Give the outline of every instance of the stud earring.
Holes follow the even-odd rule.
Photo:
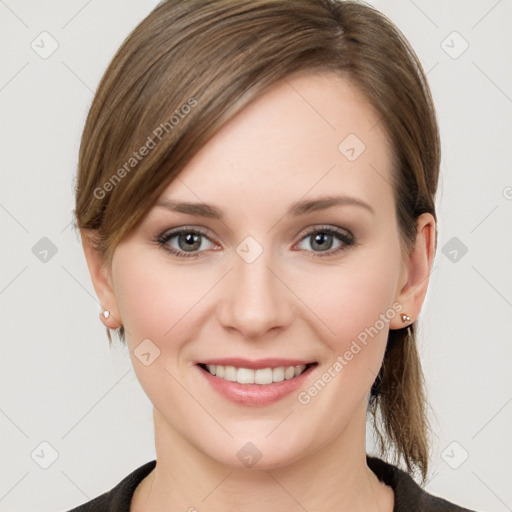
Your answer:
[[[411,317],[405,314],[402,314],[401,317],[403,323],[405,323],[411,320]]]
[[[102,313],[103,317],[106,319],[108,319],[110,316],[110,311],[108,310],[104,310]]]

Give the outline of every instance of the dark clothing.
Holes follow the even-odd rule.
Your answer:
[[[475,512],[468,509],[460,507],[443,499],[433,496],[425,491],[414,481],[410,475],[398,468],[375,457],[366,456],[368,465],[378,478],[393,489],[395,502],[393,512]],[[83,504],[67,512],[129,512],[131,499],[137,486],[156,466],[156,460],[153,460],[136,469],[109,491],[84,504]]]

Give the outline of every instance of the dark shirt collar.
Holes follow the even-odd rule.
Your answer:
[[[394,505],[393,512],[476,512],[469,509],[463,508],[447,501],[429,494],[418,485],[408,473],[376,457],[367,456],[367,464],[380,480],[393,489],[394,493]],[[156,460],[148,462],[136,469],[109,491],[86,503],[67,512],[129,512],[131,500],[137,486],[156,466]]]

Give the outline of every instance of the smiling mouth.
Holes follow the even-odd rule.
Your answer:
[[[211,375],[224,380],[233,382],[237,382],[241,384],[254,384],[267,385],[293,379],[299,376],[310,368],[319,364],[315,362],[304,365],[272,367],[257,369],[253,369],[231,366],[215,365],[199,363],[198,366]]]

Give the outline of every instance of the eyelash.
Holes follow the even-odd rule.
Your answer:
[[[336,237],[343,243],[338,249],[318,252],[312,251],[307,251],[312,253],[313,257],[323,258],[334,255],[346,250],[351,246],[355,245],[355,240],[353,236],[350,232],[343,230],[344,231],[331,227],[320,227],[309,231],[301,237],[300,242],[317,233],[331,235]],[[170,254],[180,258],[198,258],[201,252],[189,253],[171,247],[167,244],[171,239],[183,234],[193,234],[203,236],[213,243],[211,239],[201,230],[184,227],[174,231],[163,233],[156,238],[155,242]]]

